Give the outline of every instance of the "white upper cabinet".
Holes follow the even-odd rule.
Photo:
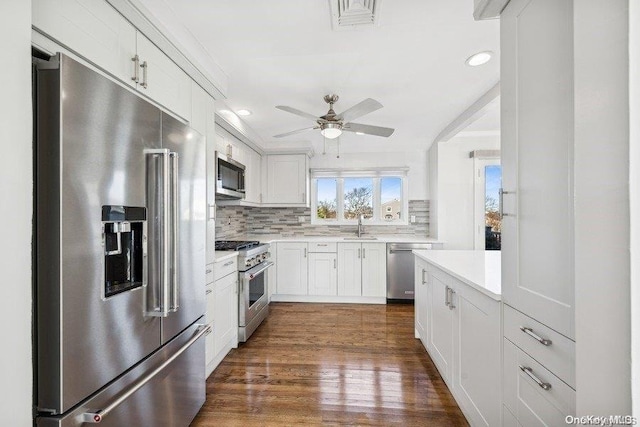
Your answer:
[[[143,35],[137,32],[137,48],[140,64],[140,77],[139,89],[146,95],[175,112],[183,118],[190,119],[191,109],[191,81],[188,75]]]
[[[32,7],[32,23],[36,30],[103,69],[127,85],[134,87],[141,93],[186,120],[190,120],[191,108],[191,78],[105,1],[93,0],[34,0]]]
[[[263,199],[263,203],[286,206],[307,206],[309,198],[308,189],[308,160],[306,154],[293,154],[291,155],[267,155],[266,158],[267,171],[266,194]]]
[[[136,29],[114,9],[104,1],[88,0],[32,0],[32,24],[39,32],[43,33],[104,69],[130,86],[135,86],[134,76],[137,70],[133,60],[136,54]]]
[[[566,336],[575,340],[574,314],[573,195],[573,31],[572,0],[512,0],[501,16],[501,150],[503,170],[504,204],[504,218],[502,224],[502,289],[504,302]]]
[[[246,189],[245,200],[248,202],[257,203],[261,203],[261,170],[262,168],[261,155],[252,149],[248,149],[246,163],[246,168],[245,185]]]

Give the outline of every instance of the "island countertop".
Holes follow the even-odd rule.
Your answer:
[[[501,301],[501,260],[500,251],[453,250],[414,250],[413,253],[418,257],[439,268],[459,280],[497,301]]]

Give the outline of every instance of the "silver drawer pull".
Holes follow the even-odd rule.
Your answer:
[[[207,289],[206,291],[206,295],[208,295],[212,293],[212,290],[211,289]]]
[[[223,265],[224,267],[229,266],[230,266],[235,263],[234,262],[232,259],[231,261],[227,262],[224,264]]]
[[[212,269],[206,269],[206,274],[208,274],[212,273]]]
[[[325,244],[317,244],[317,246],[321,247],[325,247],[329,245]]]
[[[538,386],[545,390],[549,390],[552,388],[551,384],[542,381],[534,374],[532,369],[529,367],[525,367],[521,365],[518,365],[522,372],[523,372],[539,385]]]
[[[520,327],[520,330],[526,334],[533,338],[542,344],[542,345],[549,346],[552,344],[552,341],[548,339],[543,338],[534,333],[532,329],[527,327]]]

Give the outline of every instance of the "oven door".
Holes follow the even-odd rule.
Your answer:
[[[268,288],[267,283],[267,269],[275,264],[268,261],[260,264],[245,272],[240,272],[240,286],[239,309],[239,326],[247,326],[255,316],[268,304],[267,293]]]

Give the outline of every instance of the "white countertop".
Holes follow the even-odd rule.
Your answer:
[[[356,235],[350,236],[341,235],[335,236],[288,236],[260,234],[256,234],[239,237],[232,240],[255,240],[263,243],[284,242],[364,242],[399,243],[444,243],[440,240],[428,237],[418,237],[407,235],[379,235],[375,236],[365,234],[363,239],[357,239]],[[369,239],[366,237],[376,237],[376,239]]]
[[[215,251],[215,262],[219,262],[222,261],[238,256],[238,252],[234,251]]]
[[[450,250],[414,250],[413,253],[418,257],[439,268],[459,280],[497,301],[501,301],[501,251]]]

